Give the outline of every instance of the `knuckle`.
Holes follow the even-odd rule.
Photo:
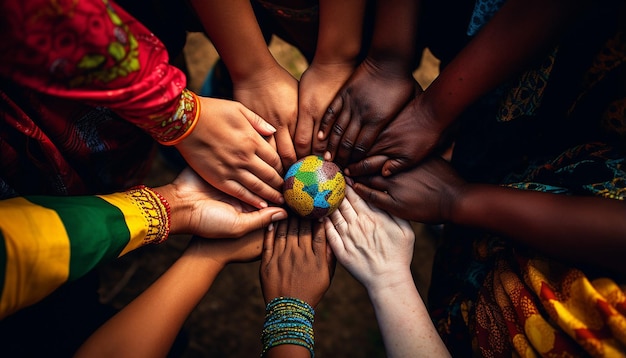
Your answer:
[[[354,146],[353,142],[351,140],[345,139],[340,142],[340,146],[342,149],[351,150]]]
[[[334,126],[333,124],[332,131],[333,133],[340,136],[343,135],[344,131],[344,130],[341,125],[337,124],[335,124]]]

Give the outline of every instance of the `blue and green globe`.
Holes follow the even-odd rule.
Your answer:
[[[345,195],[345,179],[339,167],[334,163],[329,161],[325,161],[322,157],[314,155],[309,155],[299,160],[289,168],[284,178],[284,182],[283,193],[285,201],[291,209],[304,218],[318,219],[331,214],[339,206]]]

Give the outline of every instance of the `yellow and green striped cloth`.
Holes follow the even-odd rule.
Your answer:
[[[145,244],[163,241],[167,236],[168,218],[165,206],[149,188],[143,188],[115,194],[96,196],[66,197],[36,196],[21,197],[0,201],[0,319],[37,302],[66,282],[79,278],[104,261],[114,259]]]

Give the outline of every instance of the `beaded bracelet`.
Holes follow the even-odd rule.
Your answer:
[[[260,356],[264,356],[267,351],[273,347],[284,344],[290,344],[303,346],[309,350],[312,358],[314,355],[314,334],[313,330],[314,314],[314,310],[309,304],[302,300],[296,298],[286,297],[278,297],[271,300],[266,307],[266,315],[261,340],[262,338],[263,350]]]
[[[142,210],[144,215],[150,224],[146,236],[146,242],[149,243],[159,244],[165,241],[169,237],[171,222],[171,207],[165,198],[158,192],[144,185],[137,185],[125,191],[137,204]]]
[[[160,144],[168,146],[173,146],[178,144],[190,135],[197,124],[201,109],[200,101],[197,95],[188,89],[184,89],[181,94],[179,105],[175,113],[167,120],[165,125],[172,126],[168,131],[166,131],[158,141]],[[176,132],[170,136],[169,136],[174,131]]]

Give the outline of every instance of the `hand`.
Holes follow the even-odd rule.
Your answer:
[[[201,113],[196,127],[189,137],[176,146],[189,165],[212,186],[257,208],[267,207],[267,203],[264,199],[280,204],[284,201],[279,190],[283,181],[281,176],[282,168],[280,158],[274,149],[263,137],[273,135],[275,130],[260,117],[237,102],[213,98],[199,97],[201,104]]]
[[[319,223],[291,216],[288,220],[279,222],[273,230],[268,230],[265,235],[260,274],[263,293],[266,304],[274,298],[281,296],[299,298],[315,308],[329,287],[334,271],[335,262],[327,242],[323,226]]]
[[[410,265],[413,255],[413,247],[415,239],[414,232],[409,222],[392,216],[369,205],[349,187],[346,187],[346,196],[338,208],[328,217],[324,219],[324,223],[328,241],[338,261],[350,271],[370,292],[383,286],[388,287],[410,276]]]
[[[453,206],[463,191],[466,184],[454,171],[448,163],[439,157],[432,157],[409,171],[399,173],[389,177],[378,176],[357,178],[357,182],[353,186],[354,191],[371,204],[391,214],[412,221],[435,224],[449,221]]]
[[[292,138],[296,127],[298,104],[298,81],[284,69],[277,64],[264,71],[256,72],[253,77],[238,81],[233,83],[234,98],[262,117],[276,129],[274,136],[283,167],[287,168],[297,160]]]
[[[249,232],[266,227],[273,221],[284,219],[288,215],[284,209],[277,207],[270,207],[258,210],[222,192],[211,186],[203,180],[190,168],[185,168],[171,184],[153,189],[166,198],[171,208],[171,234],[183,233],[196,235],[207,238],[228,238],[239,237]]]
[[[251,232],[241,237],[234,239],[220,239],[208,240],[195,236],[191,240],[184,254],[186,255],[199,256],[217,262],[220,267],[224,267],[228,264],[233,263],[241,263],[250,262],[259,259],[262,251],[264,234],[264,230],[260,229]]]
[[[332,100],[354,70],[354,65],[340,63],[334,64],[319,64],[314,61],[303,74],[300,80],[299,89],[298,118],[294,140],[298,159],[310,154],[323,155],[326,149],[327,141],[315,141],[314,138],[318,133],[322,118]],[[312,143],[316,144],[315,148]]]
[[[372,175],[380,173],[384,176],[388,176],[410,168],[418,163],[429,154],[434,151],[443,140],[442,128],[431,115],[430,111],[422,106],[422,98],[419,94],[410,104],[406,106],[396,118],[392,120],[379,136],[376,142],[367,154],[367,158],[348,166],[346,170],[346,175],[357,176]]]
[[[363,159],[384,127],[397,115],[405,104],[414,96],[416,83],[410,74],[406,76],[385,70],[371,59],[367,58],[357,69],[332,102],[323,118],[316,141],[328,140],[327,153],[323,155],[326,160],[332,160],[342,167],[350,163]]]

